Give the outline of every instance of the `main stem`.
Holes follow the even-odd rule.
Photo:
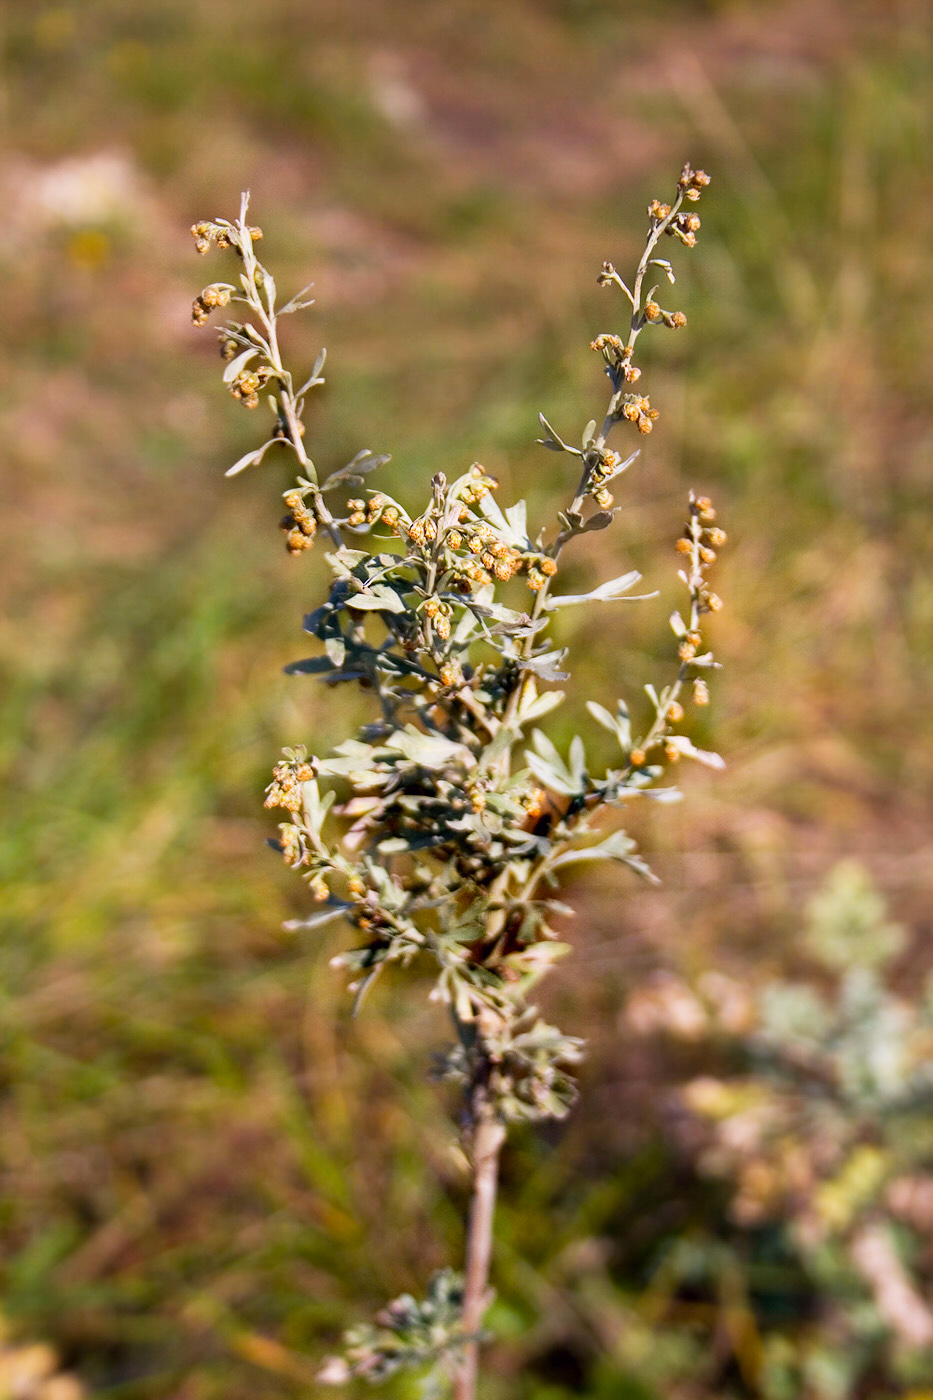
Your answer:
[[[473,1182],[466,1250],[465,1285],[462,1314],[462,1328],[469,1340],[465,1343],[455,1381],[454,1400],[475,1400],[479,1360],[479,1333],[486,1310],[500,1154],[507,1130],[497,1119],[483,1085],[476,1085],[471,1105],[474,1124],[472,1148],[473,1166]]]

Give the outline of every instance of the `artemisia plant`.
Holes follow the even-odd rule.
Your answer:
[[[549,638],[553,616],[563,608],[612,606],[631,597],[640,575],[630,571],[584,594],[561,592],[559,566],[564,550],[585,533],[610,527],[617,512],[611,490],[638,454],[609,445],[614,434],[649,434],[659,413],[640,389],[635,347],[644,329],[680,330],[686,317],[660,306],[655,283],[675,281],[670,262],[658,252],[666,239],[692,248],[701,222],[692,209],[710,178],[686,165],[670,203],[651,202],[646,245],[630,287],[607,261],[598,282],[620,294],[624,330],[594,337],[610,388],[605,412],[585,425],[576,445],[541,418],[543,447],[561,455],[570,473],[569,499],[550,526],[529,525],[524,501],[500,507],[494,478],[478,462],[435,474],[417,505],[361,487],[388,458],[366,450],[322,479],[305,444],[304,416],[309,396],[322,379],[324,352],[300,383],[282,361],[278,320],[309,305],[303,292],[280,306],[273,277],[255,255],[261,231],[248,223],[246,195],[236,221],[208,220],[193,226],[198,251],[229,250],[235,275],[205,287],[194,302],[193,319],[201,325],[216,307],[237,309],[219,331],[225,385],[247,409],[267,398],[274,426],[267,440],[228,469],[232,476],[278,448],[292,454],[297,477],[284,494],[286,548],[297,556],[326,536],[331,584],[303,625],[316,644],[313,656],[290,664],[289,672],[319,676],[327,686],[361,685],[373,701],[373,719],[326,756],[289,748],[275,767],[265,806],[285,810],[276,843],[286,862],[306,878],[315,907],[300,928],[339,920],[353,937],[333,962],[349,970],[356,1003],[387,968],[420,960],[436,969],[433,996],[449,1006],[456,1033],[442,1072],[463,1086],[465,1146],[473,1169],[464,1273],[445,1270],[428,1283],[422,1302],[406,1296],[388,1305],[374,1324],[348,1333],[345,1355],[325,1363],[321,1380],[379,1379],[410,1365],[425,1371],[425,1393],[473,1400],[489,1281],[499,1157],[511,1122],[565,1116],[575,1094],[573,1071],[583,1043],[539,1019],[528,998],[539,978],[569,950],[552,929],[562,872],[583,862],[612,861],[652,879],[630,836],[603,818],[640,796],[670,801],[668,768],[684,755],[718,767],[720,758],[697,749],[682,728],[685,701],[708,703],[707,677],[716,663],[704,635],[707,616],[721,607],[707,574],[725,537],[709,498],[690,495],[685,529],[677,542],[687,607],[671,617],[678,657],[666,685],[645,687],[654,711],[644,732],[634,731],[626,704],[587,703],[591,717],[614,737],[617,758],[605,772],[595,772],[582,734],[562,754],[538,724],[564,699],[565,651]]]

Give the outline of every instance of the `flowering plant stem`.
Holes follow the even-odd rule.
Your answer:
[[[582,1042],[539,1019],[528,996],[566,950],[551,923],[570,912],[555,896],[564,866],[608,860],[655,879],[624,830],[595,830],[597,819],[641,796],[667,802],[677,791],[658,782],[683,755],[718,768],[722,763],[675,728],[686,716],[678,697],[691,677],[695,704],[706,704],[705,671],[717,665],[701,636],[705,615],[720,608],[706,575],[724,538],[709,498],[690,495],[685,533],[677,544],[690,605],[687,622],[673,614],[680,669],[666,688],[644,687],[655,712],[641,739],[634,739],[627,704],[586,703],[591,716],[613,736],[619,758],[598,775],[581,734],[573,737],[566,759],[535,723],[561,702],[565,650],[547,639],[555,611],[627,601],[640,576],[632,570],[581,595],[554,591],[560,559],[571,540],[611,525],[617,513],[609,487],[634,461],[607,446],[616,424],[650,434],[659,411],[633,387],[643,372],[632,362],[636,340],[647,324],[679,330],[687,318],[660,306],[643,286],[655,265],[673,282],[671,265],[655,253],[664,235],[693,247],[700,220],[682,206],[698,199],[709,178],[686,165],[671,205],[651,202],[646,245],[630,290],[608,262],[597,281],[620,288],[629,305],[627,334],[595,337],[612,393],[600,430],[593,419],[573,447],[540,414],[543,447],[575,459],[576,493],[553,527],[531,533],[523,500],[502,510],[493,497],[498,484],[478,462],[452,480],[436,471],[424,509],[413,515],[383,490],[350,497],[336,511],[329,503],[389,459],[365,450],[322,480],[304,442],[304,411],[308,393],[323,381],[324,351],[299,389],[279,352],[278,319],[309,304],[300,295],[278,308],[274,278],[254,254],[261,231],[248,225],[246,195],[237,221],[203,221],[192,228],[199,251],[232,249],[241,259],[239,282],[204,287],[192,307],[198,325],[218,306],[244,305],[247,317],[219,328],[225,384],[244,407],[256,408],[264,391],[275,422],[272,437],[235,463],[228,475],[256,464],[277,445],[295,454],[298,479],[284,492],[286,548],[296,556],[312,547],[320,529],[330,538],[333,584],[304,624],[322,650],[286,669],[320,676],[330,687],[356,682],[378,701],[378,716],[325,757],[291,747],[274,769],[265,805],[286,811],[275,845],[289,865],[305,874],[318,909],[292,928],[312,928],[339,918],[361,941],[333,960],[351,971],[357,1008],[377,977],[420,958],[434,960],[434,998],[449,1005],[459,1041],[444,1056],[441,1076],[462,1085],[472,1181],[464,1273],[444,1269],[431,1280],[421,1302],[403,1294],[377,1315],[376,1325],[348,1332],[345,1355],[326,1362],[320,1380],[381,1379],[405,1367],[427,1368],[425,1396],[475,1400],[489,1284],[500,1155],[511,1123],[565,1117],[576,1095],[572,1069],[582,1056]],[[530,608],[522,607],[522,580],[535,596]]]
[[[474,1086],[470,1110],[473,1121],[472,1142],[472,1162],[473,1182],[467,1234],[462,1326],[466,1339],[456,1376],[455,1400],[474,1400],[478,1371],[480,1342],[479,1335],[488,1300],[487,1295],[493,1239],[500,1156],[506,1137],[506,1126],[496,1119],[495,1108],[480,1086]]]

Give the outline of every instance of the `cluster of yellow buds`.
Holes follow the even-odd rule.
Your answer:
[[[290,553],[297,554],[312,547],[317,529],[317,522],[313,512],[306,506],[302,493],[296,489],[291,489],[284,495],[284,502],[290,512],[280,521],[280,526],[286,533],[286,547]]]
[[[233,360],[242,348],[238,341],[228,334],[225,328],[221,327],[218,331],[219,337],[219,350],[221,358],[228,363]]]
[[[322,875],[319,873],[309,879],[309,888],[313,898],[318,902],[322,903],[328,900],[330,896],[330,890],[325,880]]]
[[[433,542],[437,537],[437,521],[431,514],[425,514],[412,521],[407,531],[408,538],[414,544],[418,546]]]
[[[231,288],[225,284],[211,284],[203,289],[192,303],[192,321],[197,327],[205,324],[211,312],[218,307],[224,307],[229,304],[231,296]]]
[[[235,377],[230,386],[230,393],[248,409],[253,409],[257,407],[259,402],[258,392],[269,380],[274,373],[269,366],[258,366],[257,368],[243,371]]]
[[[657,199],[653,199],[648,206],[647,210],[649,217],[659,222],[666,218],[671,214],[672,208],[670,204],[662,202]]]
[[[710,177],[703,169],[695,172],[688,162],[683,168],[677,186],[682,190],[688,200],[695,201],[699,199],[701,191],[710,184]]]
[[[273,780],[267,787],[264,805],[267,809],[281,807],[293,813],[301,812],[302,804],[301,784],[312,780],[316,774],[313,764],[308,762],[305,749],[285,750],[286,756],[273,767]]]
[[[557,573],[557,562],[549,556],[539,555],[533,557],[533,562],[529,562],[527,583],[529,588],[536,592],[545,586],[546,582]]]
[[[488,494],[498,488],[498,481],[487,473],[480,463],[474,463],[470,470],[471,481],[465,484],[460,494],[465,506],[474,506]]]
[[[691,213],[681,213],[673,220],[666,231],[669,236],[677,237],[686,247],[694,247],[697,241],[696,235],[701,226],[701,221],[698,215]]]
[[[678,553],[691,557],[691,570],[682,576],[690,588],[695,604],[694,619],[699,614],[720,611],[723,605],[721,598],[709,589],[704,570],[717,559],[716,550],[727,542],[726,532],[716,525],[716,512],[709,497],[703,496],[696,498],[691,496],[689,517],[684,534],[676,542],[675,548]],[[695,626],[681,635],[678,647],[678,656],[682,662],[688,663],[696,657],[703,642],[701,634]],[[693,682],[693,702],[700,707],[709,703],[709,693],[706,681],[696,677]]]
[[[212,221],[200,221],[191,226],[191,233],[195,240],[196,251],[203,256],[210,250],[212,244],[222,251],[236,245],[236,239],[231,237],[232,230],[229,226],[216,223]],[[263,235],[260,227],[249,227],[248,232],[253,243],[259,241]]]
[[[460,664],[455,658],[446,658],[439,667],[439,678],[445,687],[458,687],[463,685],[464,677]]]
[[[664,310],[655,300],[649,300],[642,311],[645,321],[653,323],[660,323],[672,329],[679,329],[686,326],[687,319],[684,313],[679,311],[671,312]]]
[[[298,867],[307,863],[309,856],[305,831],[300,827],[291,823],[283,823],[278,826],[279,836],[279,843],[284,861],[291,867]]]
[[[621,415],[628,421],[635,423],[642,434],[649,434],[652,430],[654,421],[659,417],[659,411],[651,407],[648,397],[632,395],[626,397],[621,409]]]
[[[688,534],[678,540],[675,547],[680,553],[691,554],[696,550],[699,565],[710,565],[717,559],[716,550],[727,543],[727,533],[715,525],[716,512],[709,497],[700,497],[691,503],[691,521],[688,525]],[[710,611],[718,611],[722,602],[713,594],[708,594],[704,600]]]
[[[543,586],[544,579],[556,572],[556,563],[548,556],[536,554],[528,555],[497,537],[492,529],[483,522],[472,522],[467,533],[456,529],[448,532],[444,542],[453,550],[462,550],[478,559],[478,565],[472,565],[467,560],[459,567],[460,591],[470,591],[470,584],[474,583],[481,587],[491,582],[493,577],[499,582],[506,583],[527,569],[529,586],[536,590]]]
[[[597,461],[590,467],[588,479],[590,487],[600,488],[605,482],[613,477],[622,465],[621,455],[615,450],[603,447],[599,452]],[[589,453],[586,460],[590,460]]]
[[[625,343],[620,335],[612,333],[601,333],[590,344],[590,348],[602,354],[608,366],[613,369],[621,369],[625,382],[634,383],[641,375],[641,370],[630,362],[634,347]]]
[[[448,640],[451,632],[451,624],[452,610],[449,604],[441,600],[435,595],[430,595],[421,607],[424,614],[433,624],[435,634],[442,641]]]
[[[548,808],[548,796],[541,788],[537,787],[523,794],[519,799],[531,822],[537,822]]]

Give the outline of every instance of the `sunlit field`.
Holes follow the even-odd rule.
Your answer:
[[[257,442],[257,421],[219,389],[214,337],[191,328],[190,303],[205,279],[188,230],[194,219],[235,214],[245,187],[280,284],[314,284],[315,308],[290,325],[289,354],[307,366],[327,346],[327,382],[309,410],[308,449],[328,472],[365,447],[393,455],[379,483],[398,495],[478,460],[536,515],[565,464],[536,445],[540,409],[553,424],[584,422],[602,391],[593,337],[611,327],[599,266],[637,260],[646,206],[688,159],[710,171],[701,247],[677,264],[686,333],[649,340],[652,389],[663,415],[616,494],[621,524],[585,540],[564,573],[573,590],[637,567],[661,600],[565,624],[581,695],[639,697],[640,680],[670,664],[678,531],[689,486],[711,494],[730,538],[720,566],[714,699],[690,731],[728,766],[684,772],[682,805],[634,812],[632,825],[664,884],[655,890],[623,870],[579,877],[561,982],[540,988],[541,1007],[589,1042],[580,1102],[566,1123],[520,1132],[504,1156],[486,1400],[924,1400],[933,1390],[933,1132],[929,1020],[933,598],[930,540],[930,8],[924,1],[508,0],[406,0],[41,4],[3,16],[3,472],[0,720],[3,1052],[0,1109],[0,1397],[54,1400],[299,1400],[344,1329],[460,1254],[465,1181],[429,1056],[447,1030],[413,978],[384,978],[357,1020],[330,963],[342,931],[283,932],[308,898],[265,841],[275,828],[261,795],[283,744],[330,748],[365,711],[358,699],[282,669],[307,651],[300,618],[321,592],[322,560],[288,557],[276,527],[288,473],[274,459],[227,482],[223,470]],[[14,1357],[47,1342],[72,1380],[13,1382]],[[558,740],[581,723],[582,699],[554,713]],[[416,1398],[418,1381],[401,1377],[382,1393]]]

